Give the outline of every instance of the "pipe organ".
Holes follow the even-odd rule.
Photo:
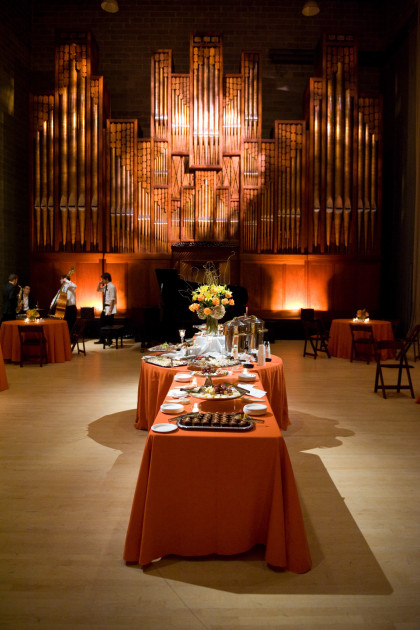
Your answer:
[[[242,52],[239,74],[223,75],[223,41],[220,35],[192,35],[190,43],[190,73],[174,74],[171,50],[157,50],[151,58],[151,96],[150,139],[139,138],[137,121],[110,118],[103,78],[95,76],[96,50],[89,35],[77,33],[61,33],[56,49],[54,94],[32,96],[32,242],[34,251],[56,252],[169,253],[173,243],[181,241],[234,242],[242,253],[279,254],[378,254],[379,248],[381,201],[381,97],[358,94],[357,47],[352,37],[331,35],[323,37],[319,64],[307,87],[303,120],[275,121],[272,139],[261,138],[261,60],[257,51]]]

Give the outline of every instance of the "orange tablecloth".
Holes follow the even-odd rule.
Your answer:
[[[149,430],[171,385],[174,374],[181,371],[188,371],[186,367],[176,368],[163,368],[141,361],[136,420],[135,427],[138,429]],[[287,394],[282,359],[272,355],[272,361],[261,368],[257,366],[250,371],[255,371],[259,374],[263,388],[266,392],[275,416],[281,429],[285,430],[290,423],[288,412]],[[232,377],[222,379],[233,382],[237,381],[237,375]],[[183,386],[178,382],[176,386]]]
[[[350,328],[350,323],[353,323],[353,319],[333,319],[331,326],[328,346],[331,356],[350,359],[352,340]],[[394,339],[392,327],[390,321],[376,320],[370,320],[368,323],[372,325],[374,338],[377,340],[390,340]],[[383,359],[390,358],[393,356],[392,352],[385,351],[381,354]]]
[[[161,434],[150,432],[146,442],[135,492],[124,552],[124,561],[145,565],[158,558],[171,554],[186,556],[197,556],[213,554],[228,555],[243,553],[258,544],[266,545],[265,558],[268,564],[301,573],[311,569],[311,559],[293,472],[285,443],[270,406],[267,414],[263,416],[264,424],[257,423],[253,430],[242,434],[178,430],[172,433]],[[224,401],[197,401],[207,410],[226,410]],[[168,422],[168,416],[159,412],[155,422]]]
[[[64,320],[46,319],[38,323],[44,327],[44,333],[47,340],[47,349],[48,361],[51,363],[59,363],[71,360],[72,356],[70,338],[67,322]],[[0,329],[0,343],[2,347],[4,359],[16,362],[20,362],[20,341],[18,329],[18,325],[25,325],[25,321],[21,320],[3,322]]]
[[[0,391],[6,390],[9,387],[5,368],[4,363],[2,351],[0,345]]]

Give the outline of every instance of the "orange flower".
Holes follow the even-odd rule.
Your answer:
[[[232,293],[230,291],[226,291],[225,294],[226,297],[228,298],[232,298]]]
[[[229,303],[229,300],[227,298],[223,298],[221,301],[222,304],[225,305]]]
[[[230,299],[229,301],[229,305],[234,305],[235,304],[233,299]]]
[[[203,309],[203,313],[207,316],[211,314],[212,312],[211,308],[207,307]]]
[[[213,297],[212,300],[212,304],[215,306],[217,306],[220,302],[218,297]]]
[[[202,294],[200,294],[197,296],[197,300],[199,301],[203,301],[205,298],[206,297]]]

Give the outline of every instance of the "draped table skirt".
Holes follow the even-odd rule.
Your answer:
[[[256,423],[254,429],[245,433],[176,430],[170,433],[149,433],[142,458],[126,539],[124,558],[126,562],[146,565],[156,559],[171,554],[189,557],[213,554],[228,555],[244,553],[259,543],[265,545],[265,560],[269,565],[286,568],[301,574],[311,569],[311,559],[297,490],[289,455],[276,418],[266,397],[267,410],[263,423]],[[209,411],[225,410],[226,401],[201,401],[191,398]],[[156,423],[168,422],[168,416],[159,411],[155,419]],[[262,383],[257,378],[257,386],[262,387]]]
[[[164,368],[142,361],[140,371],[136,420],[135,427],[138,429],[149,430],[171,385],[175,373],[189,370],[185,367],[173,368]],[[260,367],[256,366],[249,372],[256,372],[260,377],[263,389],[267,392],[267,396],[276,419],[281,429],[286,430],[290,422],[288,412],[287,394],[282,359],[276,356],[272,356],[272,361]],[[225,381],[233,381],[238,379],[233,376],[222,379]]]
[[[65,320],[53,319],[37,320],[37,322],[43,326],[45,335],[47,342],[47,354],[49,363],[58,363],[71,360],[72,356],[70,338],[67,322]],[[18,325],[24,325],[27,323],[23,320],[3,321],[0,330],[0,343],[2,347],[3,355],[4,359],[16,362],[20,362],[20,341],[18,329]],[[33,325],[33,321],[28,323]]]

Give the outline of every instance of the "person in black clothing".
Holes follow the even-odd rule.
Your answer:
[[[15,320],[16,318],[17,301],[19,290],[18,282],[18,278],[17,274],[11,273],[8,282],[3,288],[2,316],[2,322],[5,321]]]

